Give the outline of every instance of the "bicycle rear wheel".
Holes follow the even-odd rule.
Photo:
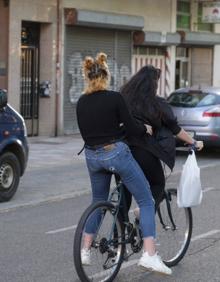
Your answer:
[[[75,267],[80,280],[84,282],[91,281],[103,281],[108,282],[114,279],[120,269],[123,259],[125,248],[123,241],[124,241],[124,229],[122,221],[119,215],[115,216],[115,206],[108,202],[100,202],[90,206],[84,213],[81,218],[77,227],[74,240],[74,249],[73,251]],[[91,265],[83,265],[81,258],[81,251],[83,244],[83,239],[85,227],[91,219],[96,215],[100,218],[95,223],[96,227],[95,228],[96,232],[94,236],[91,248]],[[94,220],[93,225],[94,227]]]
[[[157,249],[162,259],[167,266],[173,266],[179,263],[184,256],[189,246],[192,233],[193,224],[192,213],[191,208],[179,208],[177,205],[177,189],[168,189],[167,194],[168,206],[165,198],[162,202],[161,202],[157,210],[156,222],[157,230]],[[170,206],[171,215],[170,217],[168,208]],[[173,223],[171,222],[173,218]]]

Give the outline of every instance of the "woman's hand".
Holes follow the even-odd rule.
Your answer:
[[[198,151],[201,151],[202,150],[204,146],[203,141],[195,141],[195,146]]]
[[[186,142],[186,144],[192,145],[194,144],[197,150],[200,151],[202,150],[204,146],[203,141],[197,141],[195,140],[182,128],[180,132],[176,135],[179,139],[185,142]]]
[[[148,125],[149,124],[144,124],[146,128],[146,132],[151,135],[153,135],[153,131],[152,126]]]

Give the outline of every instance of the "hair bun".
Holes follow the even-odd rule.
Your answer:
[[[98,64],[103,64],[107,63],[107,55],[105,53],[101,52],[97,54],[96,60]]]
[[[86,69],[90,69],[94,63],[94,59],[91,57],[87,56],[84,61],[84,68]]]

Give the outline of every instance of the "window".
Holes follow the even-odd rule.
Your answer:
[[[177,47],[176,50],[176,57],[181,57],[185,58],[189,57],[189,49],[187,48],[181,47]]]
[[[220,101],[220,99],[219,95],[212,94],[212,93],[192,92],[187,92],[189,93],[183,92],[184,93],[179,92],[175,92],[171,94],[168,99],[169,104],[176,107],[185,107],[183,108],[192,107],[190,108],[197,107],[201,107],[214,105],[218,105]]]
[[[183,0],[179,1],[179,0],[177,2],[177,29],[186,30],[190,30],[190,1],[188,0]]]
[[[165,54],[165,50],[164,48],[150,47],[140,46],[138,47],[134,47],[133,50],[133,54],[136,55],[144,55],[161,56],[159,55],[164,56]]]
[[[202,20],[202,7],[203,3],[198,3],[198,18],[197,27],[198,31],[208,31],[212,32],[213,30],[213,24],[209,23],[203,23]]]

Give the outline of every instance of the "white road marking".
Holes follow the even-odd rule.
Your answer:
[[[214,167],[219,165],[219,162],[214,162],[216,163],[207,164],[199,165],[200,170],[201,169],[204,169]],[[177,169],[173,171],[171,175],[173,176],[174,175],[181,174],[182,170],[182,168],[178,167],[177,168]],[[184,164],[183,162],[182,166]]]
[[[167,189],[174,188],[174,189],[178,187],[177,186],[178,184],[173,182],[169,182],[168,185]],[[212,187],[204,187],[203,190],[204,193],[207,192],[214,190],[216,190],[216,188]]]
[[[216,189],[213,187],[207,187],[203,189],[203,193],[205,193]]]
[[[52,230],[45,233],[47,234],[54,234],[67,231],[70,230],[74,230],[77,226],[78,225],[74,225],[72,226],[66,227],[54,230]],[[207,187],[203,189],[203,193],[204,193],[215,190],[215,188],[213,187]],[[133,214],[134,213],[134,209],[130,209],[132,210],[129,210],[129,213]]]
[[[77,226],[78,225],[74,225],[67,227],[54,230],[52,230],[45,233],[47,234],[54,234],[66,231],[70,230],[74,230]]]
[[[78,226],[76,225],[72,225],[74,226],[70,226],[54,230],[52,230],[45,233],[47,234],[54,234],[67,231],[69,230],[73,230]],[[207,187],[203,189],[203,193],[204,193],[215,190],[215,188],[213,187]],[[134,209],[132,209],[128,211],[130,212],[128,213],[132,213],[132,214],[134,213]],[[193,240],[194,239],[190,240],[193,241]],[[219,232],[220,232],[220,231],[216,231]]]
[[[201,234],[192,238],[191,241],[192,242],[196,241],[215,234],[220,233],[220,230],[212,230],[208,232],[207,233]],[[138,263],[138,259],[133,259],[135,260],[131,260],[127,262],[125,262],[123,263],[121,269],[125,269]],[[99,278],[103,276],[105,272],[103,271],[104,272],[100,272],[93,275],[93,278]],[[146,269],[146,274],[149,275],[150,273],[149,271],[148,273]]]
[[[127,262],[125,262],[123,263],[120,269],[123,270],[121,269],[125,269],[134,265],[138,263],[139,260],[137,259],[133,259],[135,260],[131,260]],[[95,273],[91,278],[95,279],[93,278],[99,278],[105,275],[105,271],[101,271],[103,272]],[[148,275],[152,272],[150,272],[146,270],[146,275]]]
[[[134,259],[127,262],[124,262],[122,265],[121,269],[124,269],[138,263],[139,260],[138,259]]]
[[[212,230],[208,232],[195,236],[191,239],[191,242],[195,242],[196,241],[218,233],[220,233],[220,230],[216,229],[218,230]],[[73,225],[68,227],[54,230],[46,232],[46,234],[55,234],[57,233],[66,231],[75,229],[77,226],[78,225]],[[134,265],[138,263],[138,259],[134,259],[123,263],[121,269],[125,269]],[[98,273],[97,273],[93,275],[93,278],[99,278],[103,276],[105,272],[103,271]],[[206,187],[206,192],[207,192],[214,189],[213,187],[208,187],[207,189]],[[150,272],[149,272],[145,274],[150,274]]]
[[[220,230],[212,230],[206,233],[201,234],[193,237],[191,240],[191,242],[198,241],[196,240],[202,239],[215,234],[220,233]]]

